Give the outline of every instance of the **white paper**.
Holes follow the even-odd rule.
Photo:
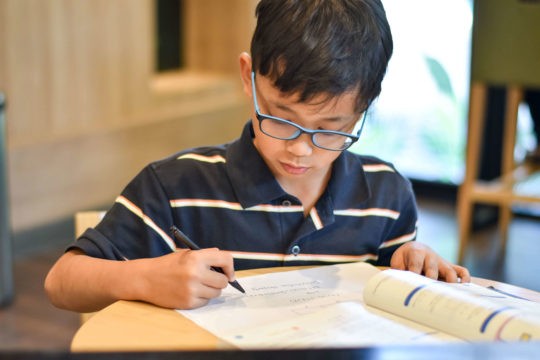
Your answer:
[[[246,277],[238,279],[247,294],[242,294],[230,286],[224,290],[221,297],[213,300],[202,308],[191,310],[177,310],[183,315],[227,342],[241,348],[333,347],[346,347],[370,344],[423,342],[435,341],[440,338],[448,339],[448,337],[408,321],[403,324],[398,324],[379,315],[376,310],[366,310],[363,301],[363,288],[368,279],[380,271],[367,263],[352,263]]]

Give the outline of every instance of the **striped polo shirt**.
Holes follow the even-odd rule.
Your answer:
[[[357,261],[366,261],[379,265],[389,265],[391,255],[398,246],[416,238],[417,209],[410,182],[398,173],[392,165],[373,157],[361,156],[345,150],[334,162],[331,177],[325,191],[306,217],[299,200],[282,189],[252,143],[252,124],[248,121],[239,139],[224,145],[189,149],[148,165],[130,182],[98,225],[87,230],[70,248],[78,248],[93,257],[121,260],[155,257],[167,254],[183,246],[176,242],[169,229],[174,224],[203,248],[215,247],[232,253],[237,270],[261,267],[342,263]]]

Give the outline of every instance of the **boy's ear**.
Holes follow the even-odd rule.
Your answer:
[[[240,72],[243,88],[244,93],[250,97],[252,96],[251,78],[252,66],[251,56],[247,52],[242,52],[239,57]]]

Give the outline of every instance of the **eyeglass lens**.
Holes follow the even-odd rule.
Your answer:
[[[262,116],[259,118],[261,131],[269,136],[283,140],[289,140],[297,138],[305,131],[298,127],[287,122]],[[319,147],[331,150],[342,150],[348,148],[353,141],[351,137],[344,135],[334,133],[314,132],[315,133],[310,133],[313,143]]]

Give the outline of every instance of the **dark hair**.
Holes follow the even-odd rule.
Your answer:
[[[300,102],[305,102],[317,95],[326,94],[331,98],[338,96],[348,91],[358,91],[356,111],[364,111],[380,93],[381,85],[393,48],[392,35],[381,0],[261,0],[256,9],[257,24],[251,43],[251,53],[254,71],[270,78],[282,93],[300,93]]]

